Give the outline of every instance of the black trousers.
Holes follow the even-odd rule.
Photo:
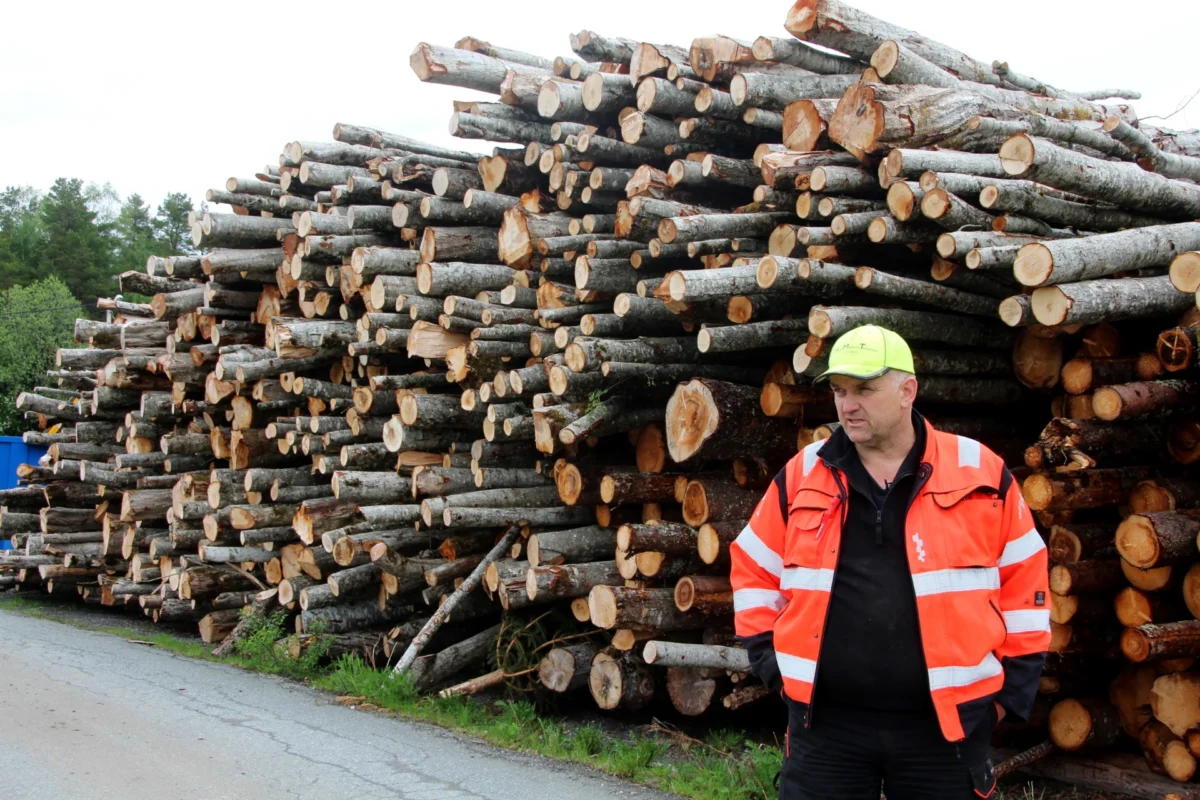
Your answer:
[[[935,718],[851,709],[824,708],[809,729],[802,728],[800,709],[790,702],[788,750],[780,777],[779,800],[879,800],[881,792],[890,800],[963,800],[991,797],[996,783],[989,756],[989,739],[995,724],[995,710],[964,743],[946,742]]]

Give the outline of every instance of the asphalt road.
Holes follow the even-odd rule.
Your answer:
[[[7,800],[377,800],[669,800],[669,796],[632,786],[577,767],[504,751],[428,726],[339,706],[327,695],[286,681],[187,658],[125,640],[11,612],[0,612],[0,751],[6,764],[0,794]]]

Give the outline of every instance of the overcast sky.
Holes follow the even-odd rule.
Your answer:
[[[155,204],[169,191],[185,191],[196,201],[231,176],[248,176],[277,160],[281,147],[291,140],[329,140],[335,121],[366,125],[435,142],[453,143],[446,131],[451,99],[478,99],[477,92],[420,84],[407,64],[417,41],[451,45],[464,34],[546,56],[569,55],[568,33],[584,29],[646,41],[687,46],[695,36],[721,33],[752,41],[757,35],[782,35],[788,2],[685,3],[627,0],[508,3],[484,0],[311,2],[264,2],[260,0],[132,3],[110,3],[13,3],[4,10],[5,43],[0,52],[0,185],[29,184],[44,190],[61,175],[112,184],[122,197],[136,191]],[[983,61],[1007,60],[1013,69],[1066,89],[1135,89],[1145,96],[1134,105],[1140,117],[1169,114],[1200,87],[1195,58],[1195,32],[1200,25],[1200,4],[1193,0],[1160,0],[1149,17],[1113,0],[1007,0],[1003,5],[936,0],[899,4],[889,0],[856,0],[857,7],[956,47]],[[1180,129],[1200,126],[1200,98],[1165,125]],[[460,147],[484,152],[490,145],[459,142]]]

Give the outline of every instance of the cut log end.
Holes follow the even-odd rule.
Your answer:
[[[1126,628],[1122,634],[1120,642],[1121,651],[1131,662],[1140,663],[1147,661],[1150,657],[1151,647],[1149,640],[1138,628]]]
[[[1043,244],[1035,242],[1022,246],[1018,252],[1013,267],[1014,275],[1022,285],[1034,287],[1041,286],[1049,280],[1054,268],[1054,258],[1051,250]]]
[[[1155,566],[1160,554],[1159,542],[1153,524],[1144,516],[1135,514],[1128,517],[1117,527],[1115,539],[1116,547],[1122,558],[1137,567],[1145,569]]]
[[[1073,699],[1068,699],[1055,705],[1050,714],[1050,734],[1055,744],[1063,750],[1071,751],[1080,749],[1087,743],[1092,733],[1093,727],[1092,715],[1082,703]]]
[[[676,390],[669,402],[667,413],[667,423],[672,428],[667,436],[670,457],[677,463],[685,461],[697,452],[705,440],[717,429],[719,413],[713,398],[707,387],[701,381],[693,381]]]
[[[1002,167],[1007,174],[1014,176],[1024,175],[1034,164],[1036,146],[1032,138],[1022,132],[1011,137],[1001,146],[1000,153]]]
[[[829,124],[829,137],[861,160],[868,154],[877,150],[879,137],[885,128],[885,112],[875,97],[876,92],[871,84],[860,82],[849,87],[843,95]]]
[[[617,619],[617,610],[616,599],[611,587],[603,586],[594,586],[587,599],[591,623],[597,627],[607,630],[615,628]]]

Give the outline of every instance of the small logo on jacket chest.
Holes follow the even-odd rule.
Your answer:
[[[926,555],[923,541],[918,533],[914,532],[911,538],[913,540],[918,559],[922,564],[926,559]]]

